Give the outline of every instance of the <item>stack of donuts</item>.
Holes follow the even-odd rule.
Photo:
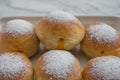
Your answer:
[[[0,57],[0,80],[34,80],[34,74],[36,79],[37,80],[120,80],[120,75],[119,77],[120,69],[120,33],[111,26],[107,24],[103,23],[97,23],[88,25],[87,27],[82,24],[79,19],[76,18],[76,17],[69,13],[61,11],[54,11],[49,13],[45,16],[41,17],[39,22],[35,25],[25,20],[17,19],[10,20],[4,24],[3,23],[2,28],[0,34],[0,52],[1,50]],[[82,69],[80,62],[69,50],[70,50],[76,47],[77,45],[81,45],[81,50],[91,59]],[[48,51],[46,52],[41,56],[39,58],[36,63],[37,64],[33,66],[30,60],[29,61],[29,57],[33,56],[37,51],[38,53],[39,45],[41,43],[45,46]]]

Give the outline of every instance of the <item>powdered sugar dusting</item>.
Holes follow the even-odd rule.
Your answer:
[[[3,77],[5,80],[13,80],[13,76],[15,80],[16,79],[18,79],[16,78],[20,75],[21,71],[28,69],[27,68],[26,69],[27,65],[22,59],[22,57],[18,56],[14,54],[15,55],[11,54],[5,54],[7,53],[0,55],[0,80],[2,80]],[[28,71],[29,73],[29,70]]]
[[[70,72],[73,64],[74,63],[74,59],[73,54],[72,56],[69,52],[60,50],[52,50],[48,52],[44,55],[45,67],[44,65],[43,70],[45,70],[47,74],[48,74],[52,75],[57,78],[61,78],[65,79]]]
[[[16,19],[8,21],[5,25],[6,29],[5,27],[5,32],[12,33],[15,35],[19,34],[22,35],[24,34],[33,32],[34,29],[33,24],[32,24],[27,21],[19,19]]]
[[[90,71],[89,72],[91,76],[95,77],[96,80],[120,80],[120,58],[112,56],[105,56],[107,57],[102,57],[96,58],[92,64],[93,65]]]
[[[91,38],[95,38],[98,42],[103,43],[101,42],[106,42],[110,43],[116,41],[118,38],[118,33],[115,29],[108,25],[103,23],[100,23],[95,25],[89,26],[91,27],[87,30],[89,30],[89,35],[90,33]]]
[[[70,14],[66,12],[60,11],[54,11],[52,12],[47,15],[48,20],[53,21],[59,22],[64,21],[74,21],[79,20],[77,18]]]

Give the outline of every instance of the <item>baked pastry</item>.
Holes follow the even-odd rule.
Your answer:
[[[1,45],[0,46],[0,50],[4,52],[10,52],[8,51],[12,52],[10,51],[15,52],[21,52],[28,56],[29,57],[30,57],[36,53],[39,47],[39,40],[36,35],[34,31],[34,25],[31,23],[27,21],[19,19],[13,19],[15,20],[11,20],[5,23],[2,27],[0,38]]]
[[[0,54],[0,80],[33,80],[33,68],[31,63],[29,59],[24,55],[20,53],[12,52],[5,52],[7,53]]]
[[[101,56],[103,57],[98,57],[90,60],[86,65],[83,71],[83,80],[120,80],[120,58],[115,56]]]
[[[41,18],[38,24],[35,28],[35,31],[37,35],[41,41],[45,46],[48,49],[58,49],[69,50],[73,48],[78,44],[79,44],[82,39],[83,39],[85,31],[83,26],[79,20],[77,18],[70,14],[66,12],[60,11],[54,11],[50,13],[46,16]]]
[[[52,50],[47,52],[41,57],[40,57],[36,64],[35,69],[36,76],[37,80],[79,80],[81,79],[82,69],[78,60],[69,52],[61,50]]]
[[[87,27],[85,36],[81,43],[81,48],[84,53],[85,53],[91,58],[99,56],[103,56],[110,55],[120,56],[120,33],[113,28],[111,26],[104,23],[99,23],[97,24],[89,25],[89,27]]]

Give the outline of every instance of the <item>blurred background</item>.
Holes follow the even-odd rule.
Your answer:
[[[0,17],[17,16],[37,16],[44,15],[50,11],[59,10],[66,11],[72,13],[73,15],[90,16],[120,16],[120,0],[0,0]]]

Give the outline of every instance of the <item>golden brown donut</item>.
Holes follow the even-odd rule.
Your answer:
[[[0,35],[0,40],[1,44],[0,46],[0,50],[4,52],[10,52],[8,51],[12,52],[10,51],[15,52],[21,52],[26,54],[24,55],[28,55],[26,56],[30,57],[36,53],[39,47],[39,41],[34,31],[34,25],[27,21],[19,19],[13,19],[15,20],[11,20],[5,23],[2,27],[2,29]]]
[[[78,60],[69,52],[61,50],[52,50],[47,52],[41,57],[40,57],[36,64],[35,68],[36,78],[38,80],[81,80],[82,69],[80,64]]]
[[[14,52],[5,52],[7,53],[0,54],[0,80],[33,80],[33,69],[32,65],[30,61],[24,54],[20,53],[16,52],[18,53]]]
[[[86,65],[83,71],[83,80],[120,80],[120,58],[115,56],[101,56],[103,57],[98,57],[90,60]]]
[[[81,43],[81,48],[83,51],[85,53],[91,58],[99,56],[103,56],[110,55],[120,56],[120,33],[113,28],[111,26],[104,23],[99,23],[97,24],[89,25],[89,27],[87,27],[85,36]]]
[[[54,11],[50,13],[46,16],[41,18],[38,24],[35,28],[35,31],[37,35],[41,41],[46,47],[48,49],[60,49],[69,50],[73,48],[78,44],[79,44],[82,39],[83,39],[85,31],[83,26],[79,20],[77,18],[70,14],[66,12],[60,11]]]

